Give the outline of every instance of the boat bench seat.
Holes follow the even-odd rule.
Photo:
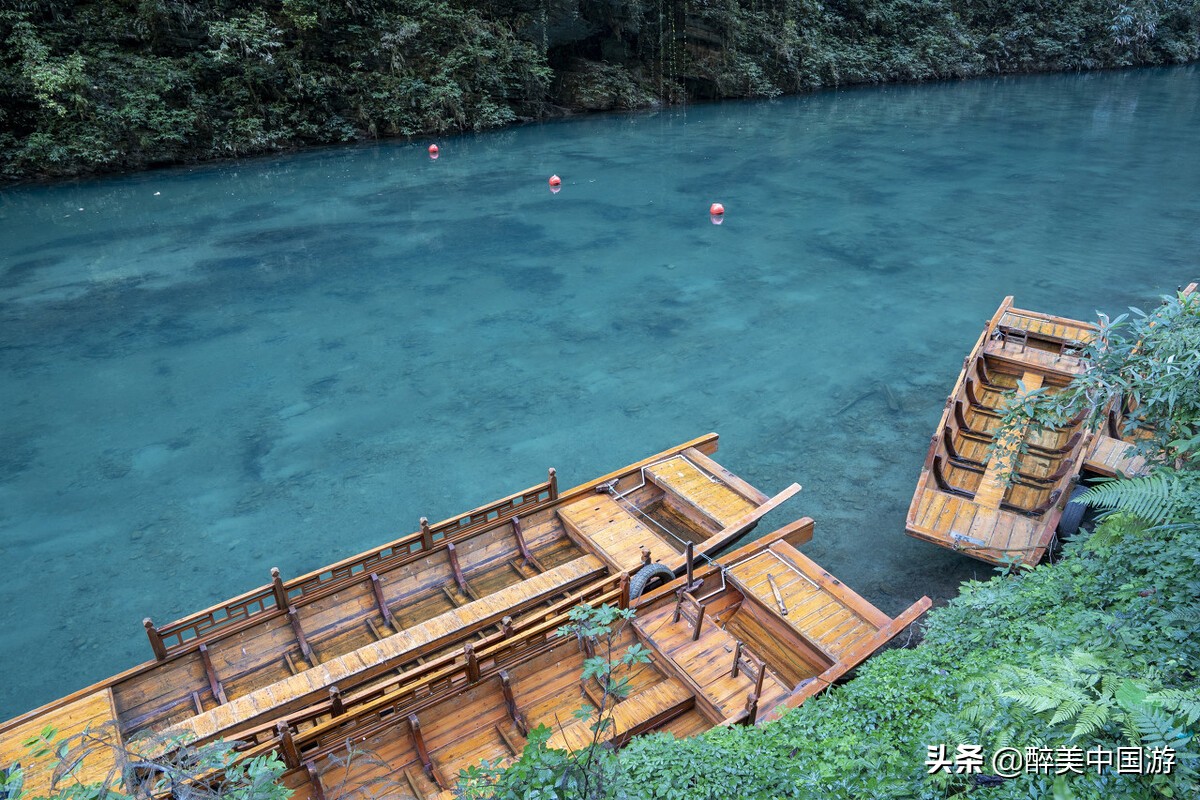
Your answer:
[[[343,690],[384,673],[396,665],[442,649],[515,611],[544,601],[574,586],[602,575],[605,571],[603,562],[591,555],[585,555],[495,593],[446,612],[409,628],[303,671],[176,724],[166,731],[167,738],[180,734],[192,734],[200,741],[227,734],[239,728],[296,710],[326,697],[331,686],[338,685]]]
[[[601,734],[601,740],[617,739],[621,743],[630,737],[654,728],[692,708],[695,702],[694,694],[677,678],[667,678],[634,694],[612,707],[612,723]],[[594,714],[586,719],[575,719],[558,729],[547,742],[548,747],[573,751],[578,751],[591,744],[595,733],[592,728],[596,720]]]

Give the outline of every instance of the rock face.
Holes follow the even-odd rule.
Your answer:
[[[377,2],[214,0],[125,2],[121,0],[51,0],[0,13],[0,178],[80,174],[283,149],[309,144],[487,128],[562,112],[625,109],[702,99],[766,96],[850,83],[929,79],[1036,70],[1082,69],[1183,62],[1200,58],[1200,0],[1171,0],[1132,7],[1120,18],[1091,0],[1055,0],[1050,4],[1011,0],[675,0],[381,0]]]

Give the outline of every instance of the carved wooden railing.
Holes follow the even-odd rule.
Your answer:
[[[422,517],[420,530],[382,546],[288,581],[282,580],[277,569],[272,569],[272,583],[161,627],[156,627],[148,617],[143,623],[157,660],[196,648],[200,644],[240,630],[251,620],[257,621],[268,614],[283,614],[289,606],[298,607],[340,590],[348,584],[369,579],[370,575],[389,570],[426,556],[432,551],[445,549],[450,544],[475,535],[556,502],[559,496],[555,471],[551,468],[548,481],[469,512],[432,525]]]

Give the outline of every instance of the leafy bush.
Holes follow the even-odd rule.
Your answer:
[[[176,161],[257,153],[313,143],[491,127],[539,117],[561,108],[623,108],[699,98],[766,96],[850,83],[961,77],[990,73],[1174,63],[1200,58],[1200,0],[1124,0],[1111,4],[1074,0],[779,0],[379,0],[371,2],[216,0],[55,0],[7,4],[0,13],[0,178],[78,174]]]

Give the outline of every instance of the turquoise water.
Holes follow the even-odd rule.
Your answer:
[[[904,517],[929,437],[963,356],[1006,293],[1021,306],[1075,316],[1145,304],[1200,273],[1200,74],[1193,68],[851,90],[768,102],[719,104],[627,116],[592,117],[440,141],[441,158],[430,162],[423,143],[325,149],[298,155],[0,192],[0,558],[0,720],[150,657],[140,618],[165,622],[266,581],[272,565],[291,576],[413,530],[422,514],[438,520],[537,482],[555,465],[565,488],[706,431],[721,432],[720,461],[770,494],[797,480],[806,488],[769,522],[810,514],[819,522],[809,554],[892,614],[924,592],[943,598],[989,567],[903,536]],[[728,209],[724,225],[711,225],[706,209],[717,200]],[[563,191],[552,196],[546,179],[561,174]]]

